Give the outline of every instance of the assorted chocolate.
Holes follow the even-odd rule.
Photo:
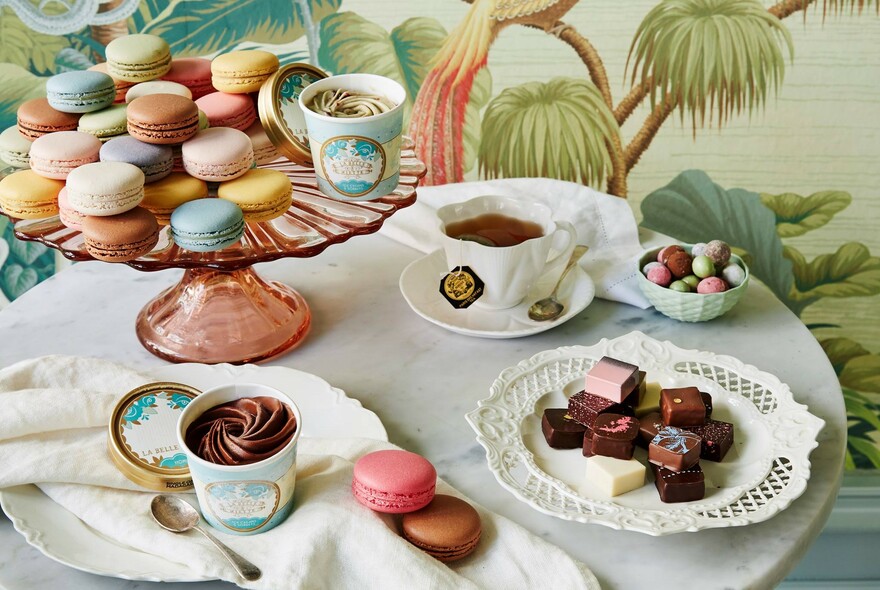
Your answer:
[[[685,502],[703,499],[705,492],[705,479],[699,460],[722,461],[734,442],[734,425],[711,418],[713,407],[711,395],[695,387],[665,388],[647,381],[647,374],[634,365],[611,357],[602,357],[586,375],[584,389],[569,398],[567,408],[547,408],[542,416],[542,431],[549,446],[559,449],[580,449],[587,460],[586,474],[589,481],[610,496],[619,495],[643,486],[646,466],[633,456],[635,445],[647,449],[648,464],[654,475],[655,486],[662,501],[668,503]],[[675,249],[667,255],[674,256]]]
[[[728,244],[720,240],[713,240],[707,243],[699,243],[692,246],[690,252],[680,245],[675,244],[664,247],[658,252],[657,260],[648,263],[641,269],[646,278],[657,285],[681,292],[694,292],[702,294],[718,293],[737,287],[745,281],[745,270],[738,264],[731,260],[731,250]]]

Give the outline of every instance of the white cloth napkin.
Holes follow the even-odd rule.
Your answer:
[[[553,210],[555,219],[568,221],[577,229],[579,243],[591,247],[580,263],[596,284],[596,297],[633,305],[645,309],[651,306],[638,287],[636,262],[644,250],[639,242],[637,224],[627,201],[582,185],[558,180],[538,178],[517,178],[443,185],[419,188],[417,203],[400,211],[386,221],[380,232],[390,238],[426,253],[430,253],[442,247],[436,210],[445,205],[465,201],[481,195],[496,195],[536,201],[546,204]]]
[[[264,570],[262,579],[245,585],[249,588],[526,588],[553,587],[598,589],[598,582],[586,566],[512,522],[477,506],[483,525],[482,539],[474,554],[448,567],[414,548],[396,533],[394,517],[375,513],[357,503],[351,495],[352,462],[365,453],[393,446],[386,442],[363,439],[312,439],[300,440],[294,512],[280,526],[259,535],[239,537],[212,530],[217,537]],[[160,529],[149,516],[149,504],[154,492],[140,490],[114,467],[107,453],[107,425],[112,409],[123,393],[151,380],[123,366],[103,360],[55,356],[21,362],[0,371],[0,487],[34,483],[51,498],[101,534],[124,545],[187,565],[193,572],[242,584],[233,568],[196,532],[178,535]],[[440,480],[437,493],[461,495]],[[194,493],[182,496],[197,507]]]

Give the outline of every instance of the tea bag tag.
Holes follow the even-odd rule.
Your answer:
[[[484,283],[469,266],[457,266],[441,278],[439,289],[440,294],[456,309],[465,309],[479,299],[484,294]]]

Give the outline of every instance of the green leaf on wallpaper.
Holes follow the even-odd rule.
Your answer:
[[[318,57],[322,67],[336,74],[359,72],[379,74],[395,80],[402,84],[407,91],[407,101],[403,128],[407,127],[412,106],[435,56],[448,35],[445,29],[435,18],[417,17],[408,19],[389,32],[378,25],[353,12],[344,12],[329,16],[322,21],[320,35],[321,42]],[[488,69],[483,69],[475,78],[465,115],[465,126],[463,130],[464,158],[465,172],[474,166],[480,141],[480,111],[487,103],[491,95],[492,79]]]
[[[17,65],[0,63],[0,79],[3,83],[0,87],[0,130],[16,124],[16,110],[21,103],[30,99],[45,95],[45,78],[38,77]]]
[[[867,354],[856,357],[847,362],[840,376],[840,381],[842,385],[860,391],[875,394],[880,394],[880,355],[872,354]]]
[[[34,269],[13,263],[7,263],[2,269],[0,273],[0,287],[7,299],[11,301],[20,296],[39,282],[39,278],[38,274]]]
[[[482,120],[482,138],[479,155],[481,173],[485,178],[512,177],[548,177],[596,186],[609,174],[612,166],[612,158],[607,146],[619,135],[619,127],[596,86],[588,81],[576,78],[556,77],[547,82],[531,81],[504,90],[489,103]]]
[[[680,174],[668,185],[649,194],[642,202],[643,227],[663,233],[681,241],[692,243],[720,239],[749,252],[752,256],[751,273],[766,284],[781,301],[786,302],[792,285],[792,263],[783,256],[783,246],[776,232],[776,221],[774,213],[762,204],[758,193],[740,189],[725,189],[713,182],[704,171],[690,170]]]
[[[203,55],[230,49],[244,41],[273,44],[289,43],[304,35],[306,25],[299,10],[292,0],[172,0],[153,20],[145,24],[141,32],[159,35],[167,40],[176,56]],[[342,0],[311,0],[310,4],[314,23],[337,11]]]
[[[837,375],[840,375],[848,362],[857,357],[868,355],[871,353],[860,344],[850,339],[841,337],[820,339],[819,343],[834,368]]]
[[[78,70],[84,70],[95,64],[91,58],[79,51],[70,47],[67,47],[58,52],[55,58],[55,72],[59,73]]]
[[[777,231],[780,237],[786,238],[799,236],[825,225],[838,213],[846,208],[851,204],[852,198],[849,193],[841,191],[821,191],[805,197],[792,193],[786,193],[774,195],[764,193],[760,194],[763,204],[772,210],[776,214]]]
[[[844,397],[847,414],[852,419],[860,421],[868,425],[875,430],[880,430],[880,418],[877,414],[878,409],[874,403],[866,397],[858,392],[850,389]]]
[[[10,244],[10,255],[15,257],[17,261],[27,266],[31,266],[47,251],[47,247],[41,244],[34,242],[29,242],[15,238]]]
[[[784,249],[784,254],[792,263],[794,281],[790,295],[792,300],[803,305],[813,302],[823,297],[836,297],[840,298],[868,296],[880,294],[880,258],[871,256],[867,247],[863,244],[855,242],[843,244],[834,254],[823,254],[808,262],[798,250],[787,245]]]
[[[20,66],[36,74],[54,74],[55,56],[60,50],[69,44],[64,37],[48,35],[30,30],[16,15],[9,7],[1,7],[0,14],[0,62],[6,62]]]

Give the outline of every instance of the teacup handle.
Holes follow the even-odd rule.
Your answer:
[[[562,267],[569,259],[576,245],[577,239],[577,231],[571,223],[564,221],[555,221],[557,228],[554,232],[553,237],[555,243],[557,235],[561,232],[567,235],[567,240],[566,244],[562,249],[558,251],[557,255],[549,259],[545,264],[543,275],[558,267]]]

